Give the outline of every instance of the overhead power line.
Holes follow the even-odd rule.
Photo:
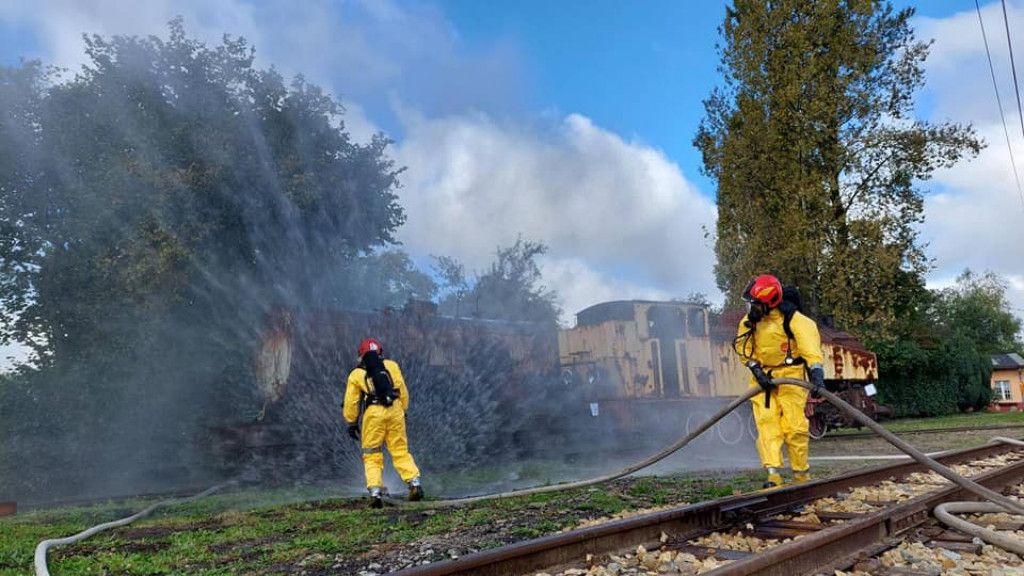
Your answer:
[[[976,7],[987,57],[1000,116],[1008,149],[1017,190],[1023,206],[1024,204],[1024,195],[1013,152],[1011,141],[998,87],[997,81],[980,8],[979,0],[975,0]],[[1013,71],[1014,82],[1017,98],[1017,104],[1022,126],[1022,135],[1024,135],[1024,113],[1020,113],[1021,109],[1021,104],[1013,57],[1012,44],[1010,44],[1008,22],[1006,15],[1005,0],[1002,1],[1003,6],[1004,22],[1006,22],[1007,38],[1010,45],[1011,66]]]
[[[1015,66],[1015,60],[1012,45],[1011,35],[1008,23],[1008,19],[1006,5],[1006,0],[1001,1],[1003,15],[1007,38],[1008,48],[1010,59],[1013,82],[1016,96],[1016,100],[1022,131],[1022,136],[1024,136],[1024,109],[1022,109],[1020,93]]]

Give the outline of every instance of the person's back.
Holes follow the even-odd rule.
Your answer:
[[[348,424],[349,435],[361,441],[367,488],[371,496],[371,506],[378,507],[382,506],[383,472],[383,446],[386,444],[396,470],[409,487],[409,499],[414,500],[422,499],[423,491],[420,483],[419,470],[409,450],[405,422],[405,413],[409,405],[409,393],[397,362],[382,358],[382,348],[377,340],[367,339],[360,345],[358,366],[351,371],[347,380],[343,415]],[[361,409],[363,419],[361,433],[357,423]]]

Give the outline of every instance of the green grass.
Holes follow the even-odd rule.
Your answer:
[[[511,526],[507,534],[516,539],[532,538],[577,526],[582,519],[646,507],[704,500],[756,487],[761,479],[755,472],[727,480],[710,479],[648,477],[619,481],[613,487],[598,487],[481,502],[464,507],[429,510],[406,508],[367,509],[362,501],[337,499],[308,502],[277,503],[313,495],[295,491],[238,491],[164,509],[130,525],[100,533],[81,542],[49,550],[48,567],[55,576],[120,574],[127,575],[184,574],[213,575],[298,573],[301,565],[329,570],[341,558],[354,558],[381,545],[399,545],[427,537],[486,531],[500,522]],[[94,525],[133,514],[151,504],[145,500],[26,513],[0,520],[0,576],[30,575],[34,549],[41,540],[72,535]],[[495,537],[483,547],[504,545],[508,541]]]
[[[988,426],[1019,425],[1024,426],[1024,412],[974,412],[928,418],[903,419],[878,422],[885,428],[893,432],[903,432],[955,427],[983,427]],[[828,432],[832,435],[841,435],[867,431],[868,429],[847,428]]]

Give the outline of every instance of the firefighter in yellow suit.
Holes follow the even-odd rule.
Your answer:
[[[419,469],[408,449],[405,419],[405,413],[409,405],[409,393],[397,362],[382,358],[383,350],[380,343],[373,339],[366,339],[359,345],[359,365],[348,375],[342,415],[348,424],[348,433],[354,439],[361,439],[362,455],[367,487],[370,494],[370,507],[379,508],[383,505],[382,495],[383,483],[383,446],[386,444],[396,470],[409,487],[409,500],[419,500],[423,498]],[[360,411],[365,406],[361,432],[357,423]]]
[[[734,346],[752,372],[751,386],[761,386],[766,392],[752,398],[753,412],[758,432],[757,446],[762,463],[767,473],[766,488],[782,485],[782,446],[786,446],[795,482],[803,482],[810,479],[808,458],[809,424],[805,411],[808,392],[805,388],[793,385],[773,385],[770,379],[783,377],[807,380],[814,384],[815,392],[825,386],[820,332],[814,321],[795,309],[798,305],[789,301],[783,302],[783,288],[776,276],[760,275],[749,283],[742,297],[750,306],[749,312],[740,323]],[[785,330],[787,315],[789,331]]]

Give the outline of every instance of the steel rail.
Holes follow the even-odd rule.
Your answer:
[[[408,568],[393,573],[402,576],[440,576],[463,575],[500,576],[532,573],[580,563],[588,554],[618,554],[630,551],[642,544],[650,550],[660,547],[663,532],[675,541],[682,541],[743,522],[747,518],[782,512],[801,504],[832,495],[853,487],[874,484],[894,476],[899,477],[915,472],[928,472],[928,468],[915,461],[876,466],[817,481],[720,499],[647,514],[513,544],[445,561]],[[1020,449],[1007,444],[989,444],[980,447],[947,452],[934,458],[946,465],[979,459]],[[912,513],[892,512],[882,522],[899,526],[920,515],[922,511],[915,509]],[[1011,473],[1024,475],[1024,461],[1019,465],[1010,466],[993,473],[997,477]],[[893,531],[885,527],[874,532],[856,530],[859,538],[874,538]],[[734,572],[796,575],[792,568],[779,568],[780,572]],[[963,490],[954,486],[948,490],[956,497],[962,496]],[[865,520],[859,520],[851,525],[870,527]],[[768,552],[755,555],[751,561],[770,556]],[[753,570],[772,569],[754,563]],[[987,475],[979,478],[983,482],[995,482]],[[812,556],[816,554],[820,565],[822,555],[811,548]],[[818,533],[799,539],[801,543]],[[781,551],[770,555],[777,558]],[[922,512],[927,518],[927,507]]]
[[[830,526],[780,546],[740,559],[705,574],[717,576],[757,575],[762,576],[796,576],[834,570],[838,566],[847,566],[853,563],[860,553],[927,521],[933,507],[944,502],[978,498],[960,486],[952,485],[938,489],[903,502],[835,526]],[[1024,479],[1024,459],[1015,463],[972,478],[977,483],[992,489],[1000,488]]]

